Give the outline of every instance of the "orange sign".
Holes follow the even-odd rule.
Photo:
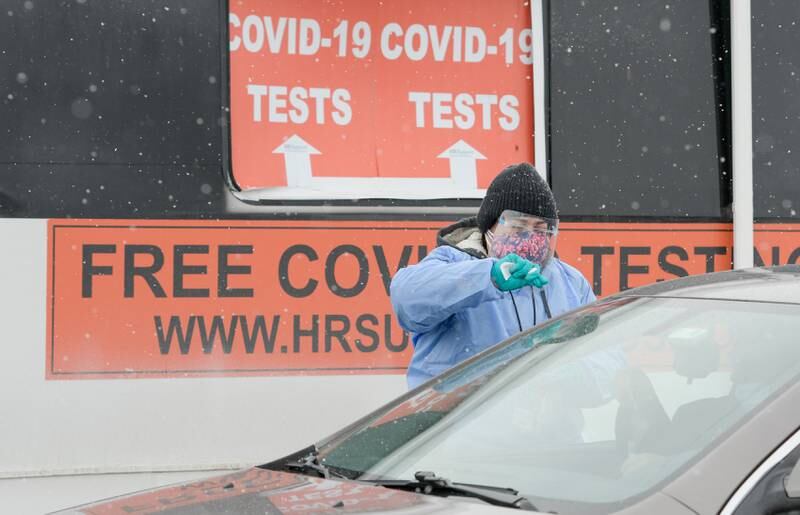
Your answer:
[[[559,228],[557,251],[560,257],[580,270],[589,281],[598,295],[604,296],[631,288],[684,276],[730,269],[732,260],[732,230],[730,224],[699,224],[617,223],[564,223]]]
[[[274,198],[375,197],[437,198],[478,197],[497,172],[509,163],[533,160],[533,110],[532,49],[536,35],[532,34],[530,3],[526,0],[491,2],[483,0],[457,0],[386,2],[291,0],[231,0],[229,19],[231,78],[232,159],[234,180],[242,189],[277,188]]]
[[[50,220],[47,373],[48,379],[233,375],[312,374],[404,374],[412,351],[410,338],[396,324],[389,298],[389,283],[398,269],[420,261],[434,247],[436,231],[447,222],[307,221],[96,221]],[[662,280],[730,268],[732,232],[729,224],[609,224],[563,223],[558,238],[558,257],[580,269],[600,296]],[[756,263],[769,265],[800,262],[800,225],[760,225],[756,227]]]
[[[755,224],[754,231],[754,266],[772,266],[786,264],[800,264],[800,224]]]
[[[173,375],[404,373],[411,351],[410,340],[394,321],[388,295],[389,281],[398,268],[418,261],[428,250],[435,227],[425,223],[359,222],[135,222],[135,226],[113,221],[98,223],[50,221],[50,337],[47,373],[49,378]]]
[[[690,275],[728,270],[732,268],[733,256],[733,234],[731,224],[695,223],[680,224],[642,223],[564,223],[559,227],[558,255],[579,269],[590,282],[598,296],[605,296],[639,286]],[[800,263],[800,224],[756,224],[754,236],[754,266],[770,266]]]

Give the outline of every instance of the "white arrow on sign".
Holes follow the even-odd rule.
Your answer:
[[[322,153],[316,149],[297,135],[294,134],[283,142],[283,143],[272,152],[276,154],[283,154],[285,161],[285,168],[288,188],[307,188],[311,187],[312,177],[312,172],[310,155],[319,155]]]
[[[477,189],[477,169],[476,162],[478,159],[485,160],[486,157],[463,140],[459,140],[438,156],[438,158],[450,159],[450,170],[451,178],[456,186],[463,190],[473,189]]]

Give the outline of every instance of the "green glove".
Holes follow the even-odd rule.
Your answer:
[[[540,273],[541,267],[513,253],[511,253],[494,263],[491,272],[491,277],[494,284],[500,291],[513,291],[528,286],[535,286],[540,289],[549,282]]]
[[[530,270],[526,277],[526,281],[528,284],[540,289],[547,285],[549,281],[540,273],[541,267],[538,265],[534,265],[535,269]]]
[[[525,278],[533,266],[533,264],[513,253],[511,253],[494,263],[491,272],[491,278],[495,286],[502,291],[511,291],[519,289],[527,285]]]

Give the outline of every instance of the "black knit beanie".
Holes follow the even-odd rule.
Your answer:
[[[492,181],[481,204],[477,217],[477,223],[480,230],[483,234],[494,225],[504,210],[508,209],[535,216],[551,219],[558,218],[555,199],[547,183],[530,163],[520,163],[506,168]]]

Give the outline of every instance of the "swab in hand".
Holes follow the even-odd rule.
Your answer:
[[[507,280],[511,277],[512,271],[515,265],[515,263],[511,262],[505,262],[500,264],[500,268],[504,279]]]

